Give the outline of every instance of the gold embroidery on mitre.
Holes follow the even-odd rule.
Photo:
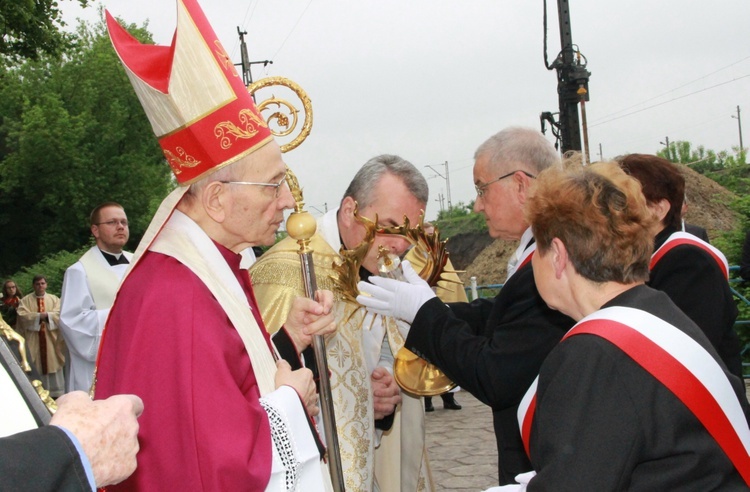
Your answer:
[[[224,66],[225,69],[231,71],[233,64],[229,56],[221,44],[219,40],[213,40],[216,47],[215,54],[219,63]],[[233,73],[236,78],[238,75],[235,69]]]
[[[245,126],[244,130],[240,128],[234,123],[230,121],[225,121],[216,125],[214,132],[215,136],[219,139],[221,147],[225,150],[230,148],[237,139],[249,139],[255,136],[259,131],[259,127],[266,128],[268,127],[267,123],[250,109],[244,109],[239,112],[238,118],[241,124]]]
[[[175,150],[179,156],[179,157],[169,150],[162,150],[167,160],[175,175],[182,173],[181,167],[192,168],[198,166],[202,162],[187,154],[182,147],[176,147]]]

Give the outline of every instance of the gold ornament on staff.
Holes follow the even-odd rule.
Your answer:
[[[324,336],[314,334],[312,342],[319,378],[319,397],[326,441],[326,453],[332,485],[335,492],[344,492],[345,488],[336,425]],[[287,234],[299,244],[299,254],[305,294],[308,298],[315,299],[317,285],[310,241],[316,231],[317,226],[315,218],[305,210],[302,190],[294,173],[287,167],[286,180],[295,201],[295,208],[286,221]],[[308,136],[312,127],[312,107],[310,99],[297,83],[283,77],[263,78],[247,87],[251,95],[261,88],[280,85],[292,89],[302,103],[304,122],[299,134],[290,142],[280,146],[281,152],[285,153],[299,146]],[[285,137],[291,135],[296,129],[299,123],[299,111],[290,102],[273,96],[256,105],[261,114],[270,107],[277,110],[265,118],[272,133],[275,137]],[[276,130],[272,122],[278,127],[283,130]]]
[[[16,332],[9,326],[4,323],[0,323],[0,335],[4,336],[10,342],[15,341],[18,345],[20,359],[19,364],[23,372],[27,373],[31,373],[32,369],[27,358],[25,338]],[[50,395],[49,391],[44,389],[43,384],[40,380],[33,380],[31,383],[40,398],[51,415],[57,411],[57,405],[54,399]]]
[[[266,120],[273,135],[277,137],[286,137],[293,134],[300,122],[299,110],[290,102],[272,95],[271,97],[257,104],[257,108]],[[302,105],[302,114],[304,121],[298,135],[290,142],[280,146],[281,152],[285,153],[299,146],[307,137],[312,129],[313,115],[311,100],[300,86],[291,80],[284,77],[269,77],[258,80],[248,86],[248,92],[255,97],[255,92],[266,87],[279,86],[286,87],[295,93]],[[276,110],[266,117],[264,111]]]
[[[0,323],[0,334],[4,336],[9,342],[14,341],[18,343],[20,358],[20,366],[24,372],[31,372],[31,367],[27,359],[25,338],[19,334],[8,325],[4,323]]]
[[[324,427],[324,434],[326,438],[327,455],[331,479],[334,491],[341,492],[345,490],[342,465],[340,455],[332,394],[327,361],[327,355],[324,337],[320,335],[313,335],[313,344],[320,385],[320,405]],[[315,218],[304,209],[303,194],[296,177],[291,170],[287,168],[286,179],[295,200],[295,209],[287,220],[286,226],[289,236],[299,244],[299,254],[306,297],[314,300],[317,286],[310,242],[316,231],[317,226]]]
[[[397,235],[405,238],[413,245],[414,251],[425,263],[418,273],[432,288],[441,289],[437,282],[441,281],[460,283],[448,278],[443,278],[442,273],[458,273],[460,272],[445,270],[449,255],[445,248],[446,240],[441,241],[437,228],[429,235],[424,228],[424,213],[420,214],[419,223],[413,228],[405,215],[403,225],[387,227],[377,227],[377,215],[374,221],[360,215],[355,207],[354,218],[364,226],[366,232],[365,239],[354,249],[346,250],[342,247],[340,253],[343,260],[333,265],[338,277],[334,280],[343,297],[354,303],[359,293],[357,286],[359,279],[359,270],[366,254],[371,247],[377,234]],[[437,396],[457,386],[442,371],[405,348],[401,348],[396,354],[394,364],[394,377],[401,388],[410,393],[419,396]],[[382,264],[397,264],[390,257],[388,262],[383,260]]]

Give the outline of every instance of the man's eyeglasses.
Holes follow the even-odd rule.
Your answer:
[[[535,176],[525,171],[519,170],[515,170],[486,183],[482,184],[475,184],[475,189],[478,197],[482,197],[489,186],[490,185],[513,175],[518,172],[520,172],[533,179]]]
[[[124,227],[128,227],[129,224],[127,219],[114,219],[107,221],[94,224],[98,226],[102,225],[106,225],[116,227],[117,225],[121,225]]]
[[[278,198],[280,194],[281,188],[286,182],[286,175],[277,183],[263,183],[257,182],[235,181],[220,181],[221,183],[228,184],[249,185],[267,187],[274,188],[275,197]]]

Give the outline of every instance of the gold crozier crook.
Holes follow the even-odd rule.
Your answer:
[[[325,341],[322,335],[313,335],[313,346],[319,378],[319,400],[326,442],[326,455],[332,484],[334,492],[345,492],[345,487],[336,427],[334,408],[328,369]],[[305,211],[302,190],[294,173],[287,168],[286,181],[295,200],[295,208],[287,220],[287,232],[300,246],[299,255],[305,295],[314,300],[317,287],[310,240],[315,233],[317,225],[314,217]],[[294,133],[300,121],[299,111],[288,101],[273,96],[257,104],[258,110],[265,118],[272,134],[277,137],[285,137]],[[312,106],[309,98],[299,85],[283,77],[263,78],[247,87],[251,94],[262,88],[277,85],[285,86],[294,92],[303,104],[302,115],[304,121],[298,135],[290,142],[279,146],[282,153],[288,152],[301,144],[310,133],[312,126]],[[266,116],[264,110],[275,109],[273,113]]]
[[[290,101],[273,96],[258,103],[257,108],[267,121],[271,133],[277,137],[285,137],[294,133],[300,122],[300,111]],[[292,150],[301,144],[307,137],[312,129],[313,115],[311,100],[300,86],[291,80],[284,77],[269,77],[258,80],[248,86],[249,93],[254,96],[257,91],[263,88],[275,86],[284,86],[294,92],[301,102],[303,122],[298,134],[293,140],[280,146],[282,154]],[[267,115],[266,111],[274,111]]]

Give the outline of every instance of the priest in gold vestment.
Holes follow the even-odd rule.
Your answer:
[[[326,340],[337,431],[346,491],[416,492],[433,490],[425,446],[424,417],[421,399],[401,392],[401,402],[390,415],[376,421],[377,408],[382,408],[381,391],[375,375],[387,368],[388,374],[378,381],[388,380],[394,392],[397,387],[391,376],[394,356],[403,345],[408,326],[404,321],[369,313],[350,296],[345,295],[342,278],[340,250],[352,250],[365,244],[366,227],[355,218],[355,213],[383,226],[394,226],[403,223],[405,215],[414,224],[428,201],[428,187],[424,178],[413,165],[397,156],[381,155],[370,160],[362,167],[350,184],[338,209],[329,212],[318,220],[318,231],[311,241],[318,289],[332,290],[336,296],[334,307],[338,331]],[[294,297],[305,294],[299,267],[298,244],[290,238],[286,238],[260,257],[250,271],[258,303],[267,327],[272,333],[280,328]],[[380,246],[401,257],[410,244],[402,237],[377,235],[361,263],[360,271],[346,272],[356,280],[378,274],[377,257]]]
[[[34,292],[24,297],[20,302],[17,311],[17,331],[25,339],[32,358],[32,362],[40,375],[44,388],[48,390],[53,398],[61,396],[65,391],[64,368],[65,358],[64,354],[66,350],[65,343],[59,328],[60,306],[60,299],[56,296],[47,293],[47,280],[43,275],[36,275],[33,279]]]

